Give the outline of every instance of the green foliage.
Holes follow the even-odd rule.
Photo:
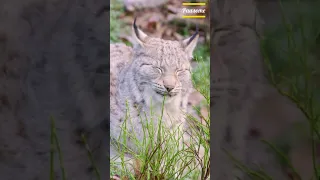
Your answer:
[[[294,81],[297,88],[301,89],[305,88],[306,81],[310,81],[309,84],[317,84],[316,81],[320,71],[319,60],[316,56],[315,50],[320,48],[316,41],[320,34],[320,14],[318,10],[319,5],[313,4],[308,6],[299,4],[299,7],[295,6],[283,7],[283,26],[280,26],[275,29],[267,30],[265,35],[266,37],[262,43],[262,47],[265,52],[265,56],[267,55],[272,69],[273,79],[277,85],[287,86]],[[287,11],[293,13],[293,8],[295,12],[289,20],[286,16]],[[309,73],[311,77],[305,77]]]
[[[197,67],[193,69],[192,76],[193,83],[195,88],[205,97],[208,102],[209,105],[210,103],[210,47],[205,45],[200,44],[195,50],[194,55],[194,59],[197,63]]]
[[[113,171],[122,177],[130,177],[130,179],[189,179],[194,176],[199,177],[202,173],[196,170],[197,160],[195,157],[195,149],[194,145],[199,143],[192,143],[191,147],[180,143],[180,141],[183,135],[178,129],[170,130],[164,126],[161,121],[162,117],[156,117],[160,123],[156,124],[153,122],[156,121],[152,118],[141,118],[141,122],[143,122],[143,140],[139,141],[135,132],[129,133],[129,129],[126,127],[132,126],[129,113],[126,119],[125,119],[122,127],[122,131],[117,143],[113,144],[117,147],[117,144],[121,143],[121,149],[118,145],[119,150],[121,153],[119,158],[122,159],[120,164],[122,169]],[[133,154],[134,159],[139,162],[140,166],[138,169],[138,173],[132,174],[128,170],[124,158],[125,153]],[[138,152],[134,153],[125,145],[128,138],[135,142],[135,146],[138,147]],[[112,159],[112,166],[118,164]],[[152,109],[150,114],[153,115]],[[126,111],[129,112],[129,107]]]
[[[312,4],[307,6],[298,2],[300,4],[293,4],[296,6],[282,7],[283,17],[283,25],[275,29],[267,31],[266,38],[262,40],[262,48],[264,57],[269,68],[270,80],[280,91],[296,103],[305,114],[309,120],[315,120],[320,111],[319,99],[320,95],[319,85],[320,61],[315,52],[314,49],[319,49],[320,47],[316,41],[320,34],[320,14],[317,7],[320,5],[318,0],[317,4]],[[295,12],[289,20],[286,14],[289,10]]]
[[[62,179],[65,180],[66,180],[66,174],[65,169],[63,163],[63,156],[60,145],[57,135],[56,131],[55,122],[54,118],[51,115],[50,119],[51,123],[50,131],[51,129],[50,142],[51,149],[50,154],[50,180],[51,180],[55,179],[54,170],[54,154],[55,150],[57,150],[59,159],[60,167],[62,175]]]
[[[320,70],[319,65],[319,57],[317,57],[313,49],[319,49],[319,45],[316,41],[320,34],[320,13],[317,11],[319,6],[320,1],[315,2],[310,5],[303,4],[296,0],[295,6],[284,7],[281,2],[283,26],[266,34],[266,38],[262,42],[262,51],[268,67],[271,82],[278,89],[280,93],[286,96],[294,102],[309,120],[310,130],[311,130],[310,135],[312,141],[314,173],[315,177],[319,177],[319,175],[315,158],[315,142],[320,139],[319,126],[320,105],[319,102],[320,93],[319,88],[319,75]],[[287,15],[289,10],[295,12],[289,20]],[[287,166],[292,168],[291,162],[287,161]]]
[[[113,42],[118,42],[120,41],[119,37],[119,33],[123,25],[123,24],[120,20],[119,22],[119,17],[123,12],[123,7],[122,3],[118,0],[111,0],[110,7],[110,42],[115,43]]]
[[[210,61],[204,61],[198,60],[197,59],[198,63],[197,67],[193,70],[192,77],[195,89],[196,88],[210,103]]]

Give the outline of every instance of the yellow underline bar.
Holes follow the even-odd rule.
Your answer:
[[[205,16],[182,16],[182,18],[205,18]]]
[[[207,4],[205,3],[182,3],[182,5],[187,6],[204,6]]]

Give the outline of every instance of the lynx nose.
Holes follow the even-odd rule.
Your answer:
[[[174,88],[173,86],[164,86],[168,92],[172,91]]]
[[[164,77],[163,80],[163,85],[167,91],[168,92],[172,91],[175,87],[176,83],[176,79],[175,77],[171,75],[168,75]]]

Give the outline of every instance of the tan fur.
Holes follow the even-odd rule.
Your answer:
[[[164,109],[162,121],[165,126],[172,129],[179,127],[183,128],[185,122],[184,113],[186,110],[188,97],[192,89],[191,72],[191,66],[190,64],[191,56],[197,42],[198,35],[189,43],[188,39],[182,42],[166,40],[150,37],[139,29],[133,29],[137,44],[133,49],[122,44],[110,44],[110,70],[111,74],[110,79],[110,100],[111,108],[110,123],[111,139],[115,140],[119,138],[121,130],[121,126],[125,120],[126,116],[126,112],[129,108],[130,118],[127,128],[130,134],[136,134],[136,138],[141,142],[143,139],[143,131],[142,126],[146,114],[148,119],[152,118],[156,128],[162,113],[163,96],[166,95],[166,99],[164,103]],[[132,139],[127,138],[127,146],[138,153]],[[115,147],[111,146],[111,158],[115,157],[119,152]],[[154,114],[150,115],[151,110]]]

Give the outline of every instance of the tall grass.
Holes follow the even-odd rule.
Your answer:
[[[294,7],[297,12],[295,17],[296,21],[289,20],[286,14],[286,10],[281,1],[280,3],[282,14],[282,20],[285,32],[287,42],[281,52],[282,57],[269,57],[268,54],[275,54],[270,47],[271,44],[280,46],[274,40],[268,39],[262,41],[262,47],[266,63],[269,67],[270,81],[278,90],[281,94],[287,97],[296,104],[299,109],[304,113],[309,122],[310,130],[310,135],[312,142],[314,177],[318,179],[319,175],[316,162],[315,147],[315,143],[320,139],[319,128],[319,121],[320,109],[319,99],[320,91],[317,91],[318,87],[316,82],[320,80],[314,75],[318,74],[320,69],[315,65],[319,63],[319,60],[312,51],[315,48],[320,48],[317,44],[316,40],[320,34],[320,13],[315,13],[316,11],[310,6],[305,7],[300,1],[296,1]],[[291,168],[295,175],[300,178],[299,174],[294,169],[291,163],[287,160],[287,166]],[[314,7],[320,7],[320,0],[314,4]],[[305,11],[307,7],[309,11]],[[284,68],[287,70],[280,70]],[[273,61],[279,61],[277,63]],[[273,34],[269,35],[272,37]]]
[[[122,177],[127,177],[131,179],[198,179],[202,176],[206,176],[207,171],[202,172],[197,167],[199,163],[203,163],[201,157],[197,158],[197,149],[196,145],[200,145],[198,137],[192,137],[198,139],[191,139],[190,145],[182,144],[180,143],[183,135],[179,128],[175,129],[168,129],[162,122],[162,117],[154,117],[151,110],[150,115],[145,115],[141,120],[143,127],[143,135],[142,142],[135,133],[128,133],[128,127],[132,126],[129,117],[125,119],[122,129],[122,134],[115,145],[121,142],[121,148],[119,147],[118,151],[120,151],[120,157],[121,161],[117,164],[113,158],[111,161],[111,166],[120,165],[121,168],[113,171]],[[134,170],[134,174],[128,170],[124,155],[129,152],[133,157],[133,162],[136,162],[136,166]],[[135,151],[131,151],[126,145],[126,142],[129,137],[131,141],[134,141],[137,148]],[[206,149],[207,155],[204,156],[207,157],[210,150]],[[154,124],[155,121],[159,122],[158,124]]]
[[[55,179],[54,172],[54,153],[56,149],[58,153],[60,167],[62,175],[62,179],[65,180],[66,180],[66,174],[63,163],[63,155],[61,150],[59,141],[56,133],[55,122],[53,117],[51,115],[50,119],[51,123],[51,139],[50,143],[51,147],[50,156],[50,180],[51,180]]]
[[[56,132],[55,121],[54,117],[52,116],[50,116],[50,120],[51,124],[50,129],[51,133],[50,136],[50,162],[49,179],[52,180],[56,179],[55,176],[54,165],[54,161],[55,151],[57,154],[59,159],[59,163],[62,176],[62,180],[66,180],[66,173],[63,162],[63,153],[62,153],[58,137]],[[93,158],[92,153],[84,135],[85,134],[81,134],[82,142],[85,145],[89,160],[90,160],[92,166],[98,180],[100,180],[100,173],[98,169],[95,165],[95,163],[93,160]]]

